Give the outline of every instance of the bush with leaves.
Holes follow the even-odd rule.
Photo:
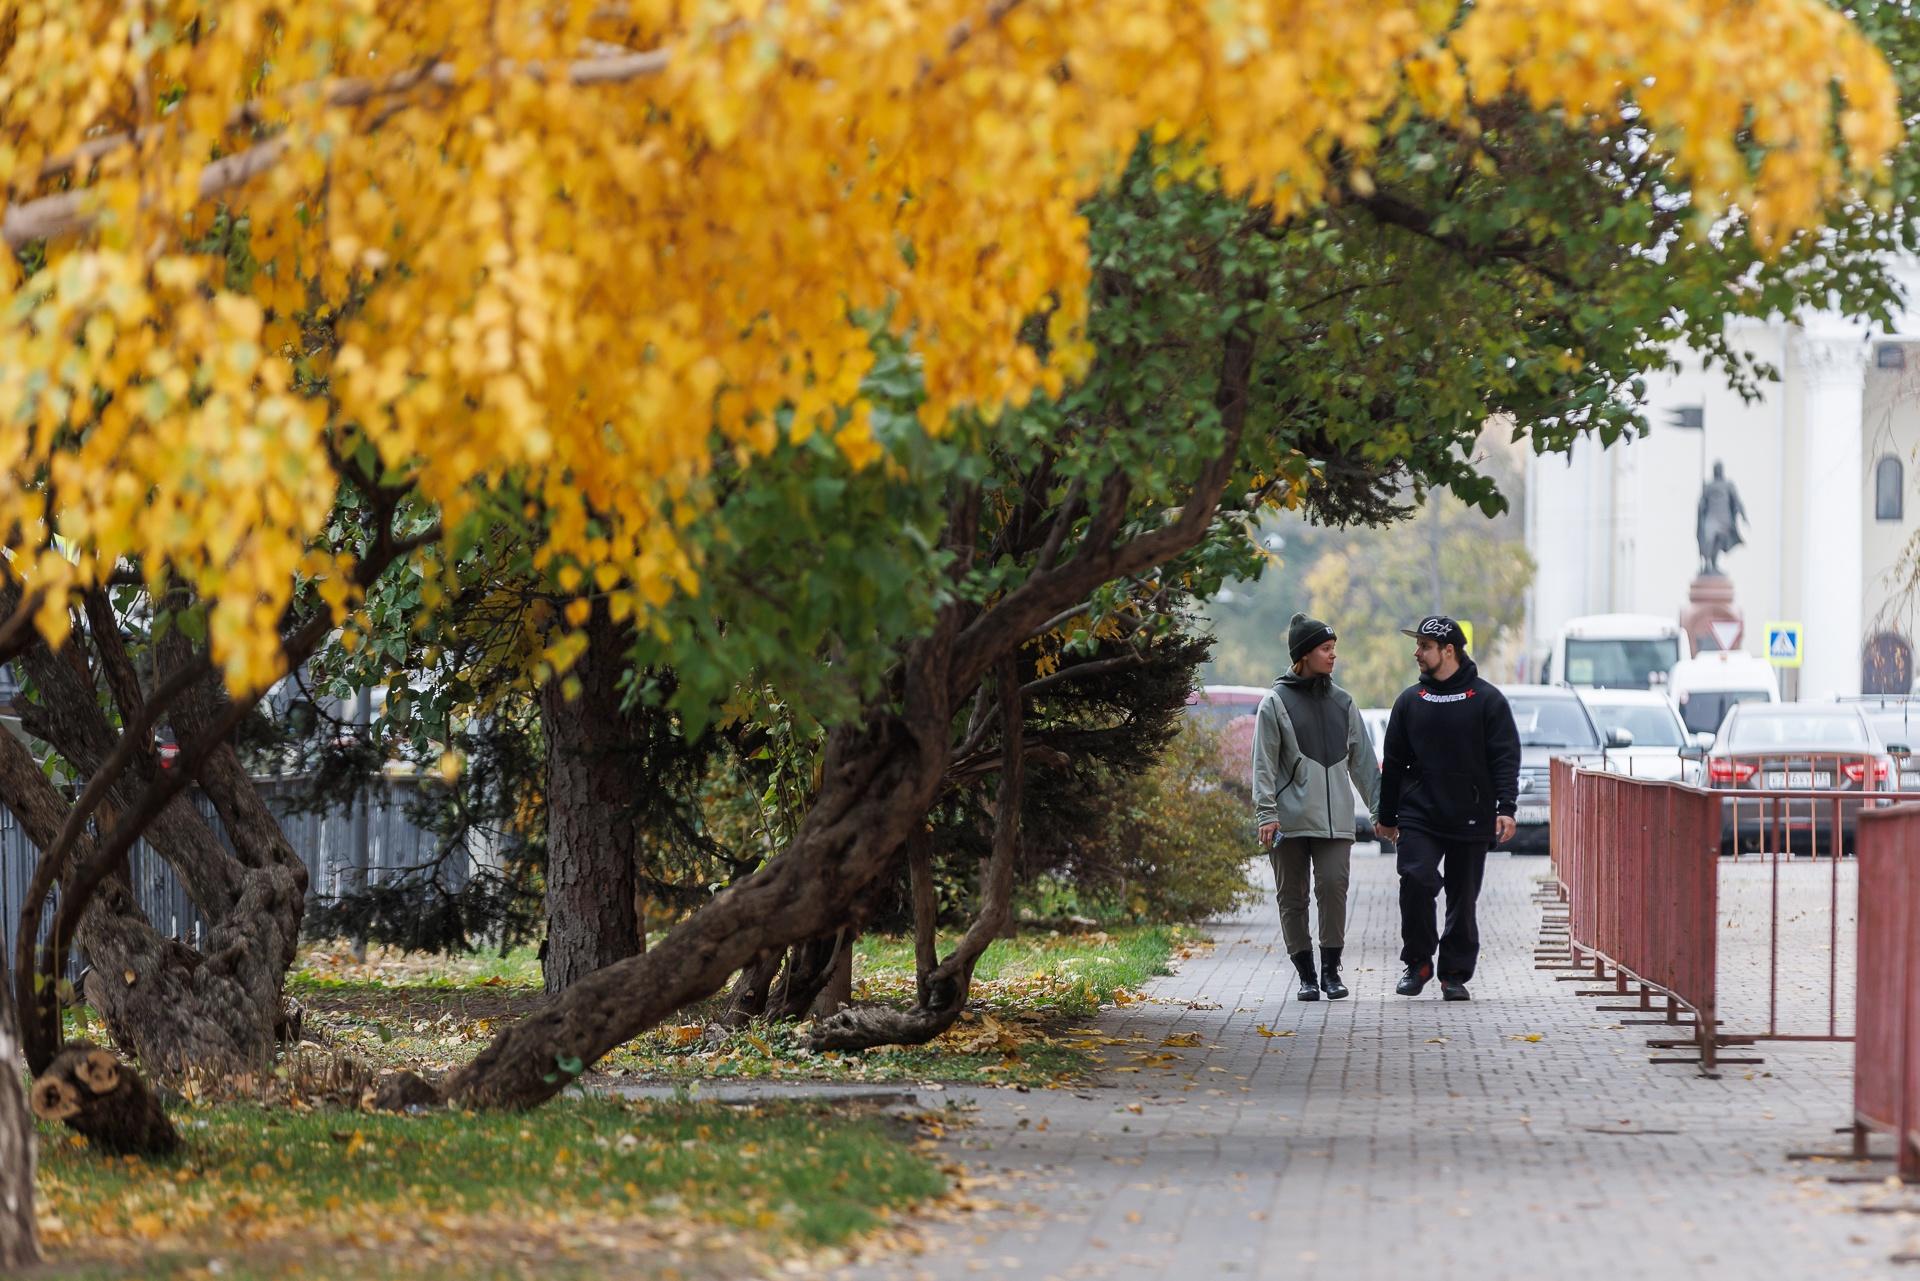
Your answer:
[[[1083,905],[1103,909],[1100,914],[1156,923],[1198,921],[1231,913],[1254,899],[1256,892],[1247,872],[1253,850],[1245,795],[1222,777],[1215,737],[1206,729],[1190,722],[1181,729],[1152,766],[1137,776],[1113,778],[1103,819],[1074,853],[1073,879]]]

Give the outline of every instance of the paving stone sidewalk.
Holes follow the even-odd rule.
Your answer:
[[[1794,1165],[1788,1150],[1837,1146],[1833,1128],[1848,1119],[1849,1053],[1845,1046],[1766,1046],[1764,1067],[1729,1069],[1719,1081],[1647,1062],[1646,1029],[1622,1027],[1533,965],[1541,909],[1532,900],[1545,860],[1493,856],[1482,899],[1483,959],[1470,1005],[1394,996],[1399,925],[1392,859],[1355,852],[1347,975],[1355,995],[1344,1002],[1296,1003],[1271,903],[1212,929],[1217,945],[1150,989],[1151,1001],[1101,1016],[1109,1071],[1101,1087],[1069,1092],[951,1091],[979,1105],[973,1125],[955,1134],[953,1150],[1001,1205],[965,1223],[928,1226],[928,1251],[849,1271],[847,1281],[993,1276],[1144,1279],[1210,1277],[1543,1279],[1920,1277],[1889,1257],[1914,1245],[1920,1218],[1858,1214],[1862,1200],[1920,1195],[1832,1186],[1824,1177],[1845,1167]]]

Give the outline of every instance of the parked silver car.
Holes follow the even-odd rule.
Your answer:
[[[1857,815],[1865,794],[1895,790],[1893,762],[1862,709],[1853,704],[1752,703],[1735,706],[1728,713],[1706,762],[1708,787],[1730,793],[1724,808],[1722,850],[1772,850],[1799,854],[1815,853],[1833,848],[1837,815],[1841,850],[1850,853]],[[1801,798],[1787,799],[1741,794],[1782,792],[1802,793]]]

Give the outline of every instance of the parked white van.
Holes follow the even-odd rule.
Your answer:
[[[1670,671],[1690,650],[1681,628],[1674,619],[1648,615],[1609,614],[1576,617],[1560,628],[1543,665],[1539,683],[1622,689],[1660,688],[1665,685]]]
[[[1776,670],[1765,660],[1743,651],[1709,651],[1676,663],[1669,676],[1668,691],[1688,729],[1695,734],[1715,735],[1730,708],[1744,702],[1780,702]]]

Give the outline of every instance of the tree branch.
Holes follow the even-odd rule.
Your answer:
[[[76,801],[55,841],[43,850],[21,912],[16,951],[16,994],[30,1066],[40,1072],[58,1049],[60,1038],[54,975],[69,950],[78,920],[103,880],[165,808],[199,778],[202,768],[264,696],[265,689],[229,702],[179,754],[172,767],[151,780],[65,884],[51,935],[35,958],[32,951],[46,897],[103,796],[120,780],[160,713],[213,669],[210,651],[203,651],[157,686]],[[392,563],[431,531],[397,542],[390,537],[390,522],[384,515],[374,557],[362,561],[354,573],[355,585],[364,590]],[[281,645],[282,658],[290,670],[304,662],[332,629],[331,614],[323,610],[298,627]]]
[[[1047,676],[1038,678],[1023,685],[1021,691],[1023,695],[1029,696],[1064,682],[1132,667],[1145,666],[1147,658],[1135,651],[1125,655],[1062,667]]]
[[[1196,476],[1186,501],[1173,519],[1116,547],[1110,541],[1124,520],[1124,498],[1127,480],[1110,478],[1103,487],[1102,506],[1089,535],[1073,558],[1057,569],[1034,575],[971,622],[955,641],[949,696],[957,698],[979,681],[1006,646],[1023,643],[1040,623],[1075,601],[1084,600],[1101,584],[1161,563],[1199,544],[1206,534],[1236,465],[1250,405],[1255,334],[1244,311],[1224,340],[1215,403],[1223,430],[1221,448]],[[1250,298],[1264,297],[1264,283],[1248,286]]]

